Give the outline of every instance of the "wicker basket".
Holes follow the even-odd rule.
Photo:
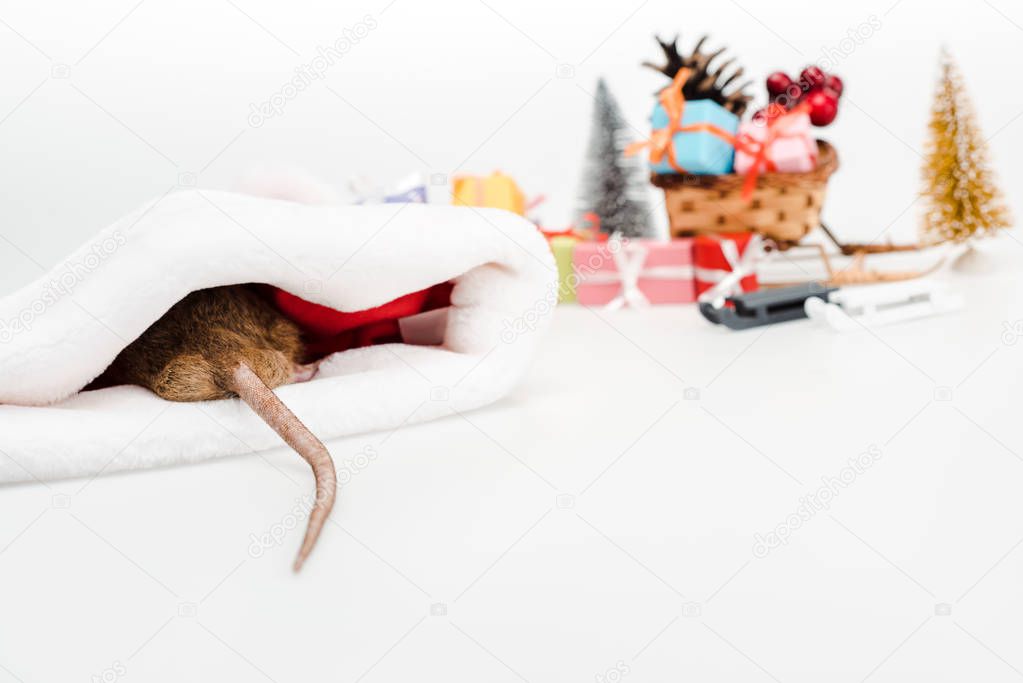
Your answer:
[[[838,168],[838,159],[834,147],[818,139],[818,165],[813,171],[806,173],[766,173],[758,176],[751,200],[747,201],[741,197],[745,177],[737,174],[719,175],[652,175],[651,182],[664,190],[671,234],[675,236],[688,236],[711,233],[755,231],[783,245],[796,242],[819,225],[819,218],[829,177]]]

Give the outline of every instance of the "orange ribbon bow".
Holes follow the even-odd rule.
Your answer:
[[[663,128],[653,131],[649,140],[628,145],[625,151],[626,155],[632,155],[649,146],[649,159],[652,164],[659,164],[666,159],[672,169],[681,174],[689,173],[677,161],[673,139],[677,133],[704,132],[709,133],[723,140],[731,146],[735,144],[734,136],[714,124],[703,122],[686,125],[682,125],[685,106],[683,87],[691,74],[691,69],[681,68],[676,74],[671,84],[663,89],[659,95],[659,101],[669,118],[668,125]]]

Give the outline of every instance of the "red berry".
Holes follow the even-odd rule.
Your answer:
[[[800,79],[807,89],[812,90],[823,84],[826,77],[825,73],[818,67],[814,65],[809,65],[800,73]]]
[[[769,94],[772,98],[785,92],[788,87],[792,84],[792,80],[785,72],[778,71],[769,75],[766,81],[766,87]]]
[[[829,74],[826,77],[824,81],[824,87],[830,89],[835,92],[837,97],[839,97],[843,94],[844,86],[843,81],[838,76]]]
[[[794,103],[802,98],[806,92],[802,86],[801,82],[793,82],[786,91],[786,96]]]
[[[838,107],[838,98],[836,94],[825,90],[821,90],[809,94],[806,99],[811,108],[810,115],[811,122],[816,126],[821,127],[826,126],[833,122],[837,115]]]

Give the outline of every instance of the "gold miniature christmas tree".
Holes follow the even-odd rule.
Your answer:
[[[988,165],[986,142],[980,132],[959,71],[947,50],[943,48],[941,54],[941,77],[938,84],[929,125],[930,133],[923,169],[924,186],[923,197],[927,202],[922,229],[925,242],[965,241],[975,236],[992,233],[996,230],[1009,227],[1010,218],[1001,193],[994,183],[993,173]]]

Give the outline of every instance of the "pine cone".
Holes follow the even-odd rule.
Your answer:
[[[719,104],[727,110],[741,117],[753,97],[745,93],[745,88],[752,84],[750,80],[737,85],[732,85],[744,74],[744,69],[740,67],[733,70],[730,74],[725,74],[734,64],[734,58],[728,59],[718,66],[711,65],[727,48],[722,48],[710,53],[701,52],[708,35],[701,37],[690,56],[684,57],[679,53],[677,45],[678,36],[670,42],[665,42],[654,36],[664,53],[667,61],[663,66],[644,61],[643,65],[657,70],[672,80],[682,67],[692,69],[692,74],[683,87],[683,94],[686,100],[709,99]]]

